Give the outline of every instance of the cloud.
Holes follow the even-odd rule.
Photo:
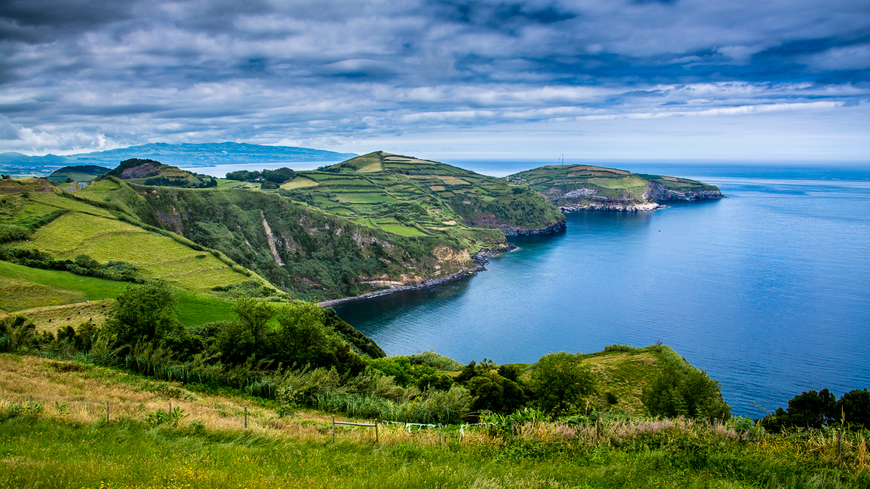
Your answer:
[[[764,111],[787,111],[795,117],[839,117],[847,107],[860,106],[870,99],[870,9],[864,0],[772,2],[683,0],[677,1],[589,1],[543,0],[517,1],[403,0],[398,2],[333,0],[270,1],[137,0],[107,4],[88,0],[11,0],[0,6],[0,148],[44,152],[158,141],[191,142],[232,140],[275,144],[280,141],[319,141],[333,145],[399,134],[408,136],[475,129],[503,132],[502,124],[544,124],[572,120],[649,121],[697,116],[727,126],[729,118],[750,117]]]

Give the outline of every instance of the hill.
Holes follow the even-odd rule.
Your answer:
[[[717,187],[693,180],[674,177],[631,173],[627,171],[584,165],[552,165],[521,172],[505,177],[506,181],[519,185],[527,185],[551,201],[563,211],[586,209],[609,210],[654,210],[671,201],[688,201],[723,198],[723,196]]]
[[[117,167],[106,172],[101,178],[115,177],[133,183],[154,186],[164,186],[184,188],[208,188],[217,186],[217,179],[212,177],[182,170],[174,166],[164,164],[156,160],[132,158],[121,162]]]
[[[406,236],[421,236],[444,233],[457,239],[493,237],[492,233],[477,234],[474,229],[496,229],[507,235],[550,233],[564,229],[565,219],[553,206],[525,187],[506,184],[503,180],[433,161],[378,151],[310,172],[298,172],[298,176],[282,186],[283,195],[306,202],[332,214],[344,216],[354,221]]]
[[[76,182],[87,182],[92,180],[99,176],[109,172],[111,168],[93,165],[82,165],[78,166],[67,166],[54,171],[46,179],[52,183],[64,182],[70,179]]]

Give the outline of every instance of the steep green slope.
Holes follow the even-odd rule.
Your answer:
[[[295,297],[307,299],[337,298],[365,293],[387,286],[415,284],[475,267],[463,243],[447,234],[411,237],[390,233],[376,227],[365,226],[282,197],[273,192],[242,190],[188,190],[131,186],[143,203],[137,215],[144,220],[157,220],[160,225],[203,246],[219,250],[236,262],[252,269]]]
[[[673,177],[632,173],[627,171],[584,165],[552,165],[521,172],[505,177],[506,181],[519,185],[527,185],[564,210],[591,209],[622,210],[654,210],[669,201],[686,201],[723,198],[717,187],[693,180]]]

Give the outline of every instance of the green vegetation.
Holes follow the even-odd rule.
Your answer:
[[[238,394],[213,394],[172,383],[161,383],[84,364],[0,354],[0,368],[6,373],[0,380],[0,447],[5,465],[0,477],[3,487],[106,487],[123,488],[146,487],[347,487],[550,488],[554,487],[745,488],[862,488],[870,484],[870,466],[867,455],[869,433],[850,431],[841,436],[842,458],[840,462],[837,435],[818,432],[770,434],[741,418],[714,425],[685,419],[649,419],[606,416],[586,421],[547,421],[526,410],[495,425],[458,427],[422,430],[397,424],[379,426],[379,443],[375,444],[373,431],[341,426],[333,444],[329,416],[305,410],[283,413],[273,405],[257,404]],[[105,401],[111,402],[110,422],[105,423]],[[88,401],[82,401],[80,389],[86,389]],[[248,428],[242,423],[245,410],[248,414]]]
[[[389,232],[405,236],[419,236],[427,234],[445,235],[458,240],[473,253],[490,243],[485,234],[475,236],[473,229],[499,229],[509,234],[522,230],[538,230],[565,220],[553,206],[528,189],[510,185],[501,180],[437,162],[381,152],[375,152],[311,172],[298,172],[297,178],[282,186],[281,195],[316,206],[332,214],[346,216],[353,221],[379,227]]]
[[[218,186],[217,179],[209,176],[192,173],[173,166],[163,164],[156,160],[132,158],[122,161],[118,167],[107,172],[101,178],[115,177],[137,184],[151,186],[163,186],[183,188],[209,188]]]
[[[775,413],[770,414],[761,420],[761,424],[769,431],[778,432],[789,429],[820,429],[836,426],[849,426],[853,429],[864,430],[870,429],[870,392],[865,388],[844,393],[839,400],[827,388],[818,392],[812,390],[801,393],[789,401],[787,409],[778,408]]]
[[[462,241],[443,235],[404,237],[353,222],[267,192],[230,190],[168,190],[151,191],[146,187],[130,187],[136,197],[143,199],[142,212],[135,215],[143,222],[158,220],[165,227],[204,247],[218,250],[234,262],[253,270],[293,297],[308,300],[332,299],[361,294],[376,289],[369,283],[384,275],[398,279],[403,274],[432,278],[472,267],[470,256],[466,254],[462,260],[440,260],[432,251],[438,249],[453,250],[450,254],[459,256],[464,245]]]
[[[559,206],[575,208],[583,208],[597,205],[624,206],[634,204],[653,204],[673,200],[692,200],[698,198],[716,198],[721,196],[717,187],[693,180],[674,177],[631,173],[627,171],[584,165],[552,165],[521,172],[505,177],[506,181],[518,185],[525,185],[545,196]]]
[[[46,179],[53,183],[70,182],[68,181],[79,182],[88,182],[104,174],[112,169],[106,167],[94,165],[79,165],[77,166],[67,166],[54,171]]]

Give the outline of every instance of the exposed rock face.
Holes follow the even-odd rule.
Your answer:
[[[618,202],[612,201],[607,203],[590,203],[573,205],[559,206],[560,211],[565,212],[584,210],[602,210],[626,212],[635,212],[639,211],[646,212],[653,211],[657,209],[668,207],[654,202]]]
[[[276,262],[279,266],[283,266],[285,264],[278,253],[277,249],[276,244],[278,240],[272,231],[269,225],[262,209],[261,208],[260,213],[262,218],[262,222],[267,239],[270,250]]]
[[[566,227],[566,221],[561,221],[539,229],[528,229],[506,226],[502,226],[498,228],[507,236],[521,236],[540,235],[553,234],[565,231]]]
[[[130,168],[128,168],[122,171],[119,176],[122,179],[128,179],[143,178],[149,176],[153,176],[157,174],[155,171],[157,169],[157,165],[150,163],[146,163]]]
[[[657,202],[678,201],[693,201],[711,199],[719,199],[724,197],[718,189],[714,190],[688,191],[680,191],[669,189],[655,182],[651,182],[647,191],[642,194],[646,199]]]
[[[433,253],[440,262],[451,262],[459,264],[469,263],[472,259],[467,250],[456,251],[446,246],[439,246],[433,249]]]
[[[601,210],[627,212],[647,212],[667,207],[662,203],[677,201],[693,201],[725,198],[719,190],[693,190],[681,191],[670,189],[656,182],[650,182],[646,190],[639,195],[643,200],[638,200],[625,193],[617,198],[609,198],[598,194],[598,190],[583,188],[573,190],[560,195],[552,192],[548,196],[552,201],[558,203],[560,211],[565,212],[584,210]]]
[[[485,266],[492,256],[517,249],[515,246],[505,245],[500,247],[481,251],[470,258],[475,266],[446,276],[427,280],[421,277],[402,275],[400,281],[392,280],[386,275],[379,277],[359,277],[361,281],[376,286],[390,287],[386,289],[367,293],[362,295],[327,301],[319,303],[320,307],[327,308],[353,301],[376,297],[402,291],[415,290],[438,285],[467,277],[486,270]],[[464,255],[468,256],[467,251],[463,250]]]

